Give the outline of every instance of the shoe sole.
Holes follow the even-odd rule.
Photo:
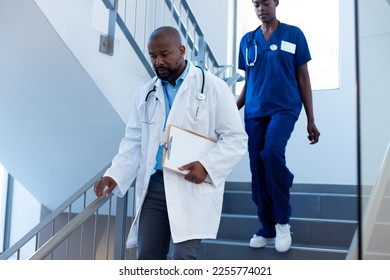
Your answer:
[[[248,245],[252,248],[263,248],[267,246],[268,245],[274,245],[275,241],[275,238],[267,238],[267,240],[266,244],[260,246],[251,244]]]
[[[275,246],[275,250],[278,252],[282,253],[286,252],[290,249],[291,245],[291,241],[290,244],[288,247],[289,248],[284,249],[280,249]]]

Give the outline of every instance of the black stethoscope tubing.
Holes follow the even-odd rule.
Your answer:
[[[199,66],[195,66],[200,69],[202,73],[202,81],[201,94],[205,93],[204,92],[205,78],[204,70],[200,67]]]
[[[205,76],[204,71],[201,67],[197,66],[196,67],[200,69],[202,73],[202,80],[201,95],[205,96],[204,95]],[[156,92],[156,84],[155,84],[158,78],[157,77],[155,81],[152,89],[148,91],[148,92],[145,98],[145,103],[146,103],[151,93]],[[158,100],[157,96],[156,98],[155,96],[156,100]]]
[[[145,99],[145,118],[144,122],[148,124],[151,124],[151,120],[153,117],[149,119],[148,117],[147,119],[148,111],[148,105],[147,105],[149,97],[150,97],[152,93],[157,91],[156,87],[156,83],[158,78],[156,78],[152,89],[147,92]],[[201,101],[205,99],[204,89],[205,81],[205,76],[204,71],[201,67],[197,66],[195,66],[202,70],[202,83],[201,92],[197,95],[197,99]],[[157,104],[156,102],[156,104],[153,111],[152,116],[154,115]],[[157,96],[155,94],[155,101],[158,102],[159,100]],[[196,116],[197,114],[199,109],[199,105],[196,111]]]
[[[158,78],[156,78],[156,80],[154,82],[153,88],[150,90],[148,92],[145,98],[145,103],[146,103],[151,93],[156,92],[156,86],[155,84]],[[158,100],[157,96],[156,98],[155,96],[156,100]]]

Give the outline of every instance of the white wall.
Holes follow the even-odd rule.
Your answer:
[[[54,209],[107,165],[117,150],[117,144],[123,136],[124,124],[92,79],[49,23],[47,19],[33,0],[16,0],[12,1],[0,0],[0,33],[6,40],[0,46],[0,160],[9,173],[28,189],[33,196],[49,209]],[[82,39],[85,35],[67,30],[76,43],[83,45]],[[98,52],[96,48],[84,53],[90,57]],[[73,28],[71,23],[63,24]],[[75,17],[84,19],[82,14]]]
[[[82,65],[111,104],[116,110],[124,122],[127,122],[129,114],[128,108],[132,99],[131,97],[135,90],[145,83],[149,78],[134,52],[117,26],[116,31],[116,40],[114,46],[114,56],[110,56],[99,52],[100,35],[106,35],[108,28],[108,11],[101,0],[34,0],[45,14],[50,22],[60,35],[62,39]]]

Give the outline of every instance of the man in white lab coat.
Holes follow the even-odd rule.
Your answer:
[[[200,245],[202,239],[215,239],[220,221],[225,180],[237,163],[246,152],[247,146],[247,137],[233,95],[225,82],[213,75],[196,67],[189,61],[185,59],[185,48],[182,44],[178,31],[172,27],[160,27],[151,34],[148,45],[150,58],[157,76],[140,89],[135,95],[130,117],[118,153],[114,158],[111,166],[95,185],[95,193],[99,197],[113,192],[120,197],[125,194],[134,180],[136,180],[136,215],[127,240],[127,248],[137,246],[137,259],[197,259]],[[166,129],[171,124],[215,140],[217,144],[208,153],[197,160],[180,167],[186,175],[162,168],[163,144],[166,138]]]

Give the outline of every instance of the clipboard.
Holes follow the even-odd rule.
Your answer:
[[[180,167],[187,164],[198,160],[217,144],[216,141],[193,132],[173,125],[168,125],[167,140],[164,146],[164,151],[162,167],[184,175],[188,172],[177,169]]]

